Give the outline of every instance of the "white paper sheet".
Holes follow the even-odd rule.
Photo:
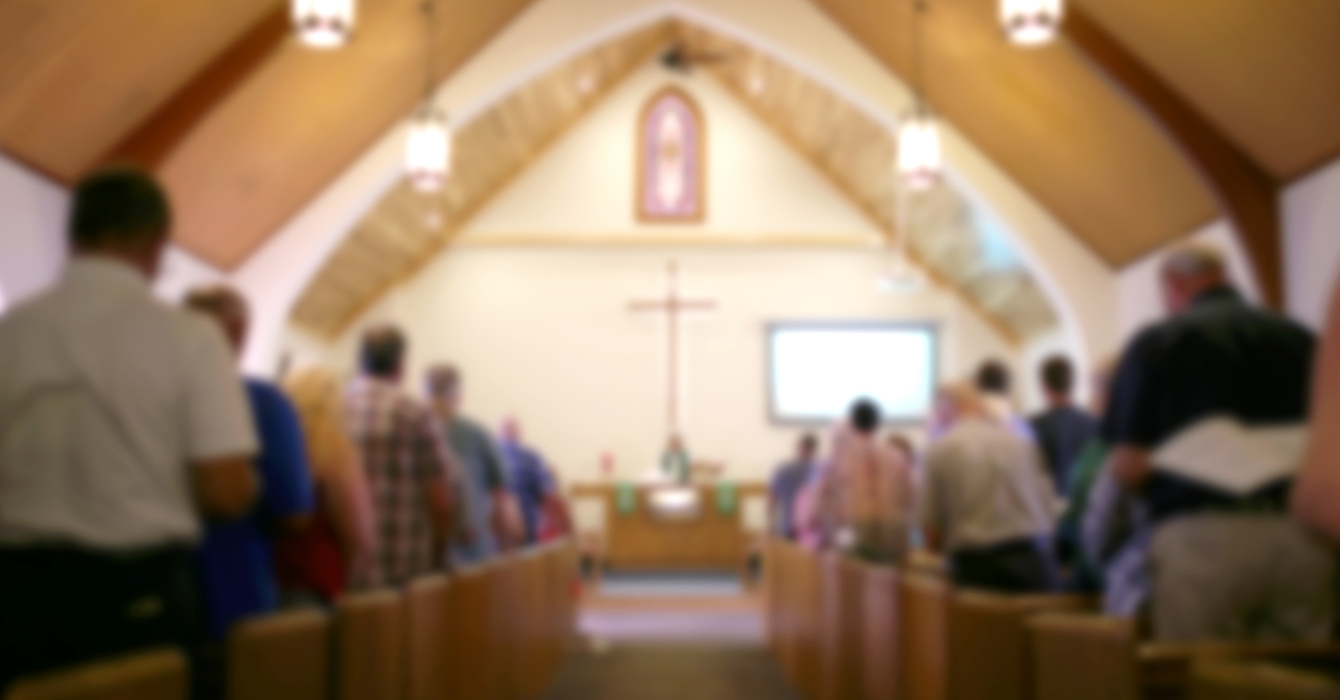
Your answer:
[[[1167,472],[1238,495],[1246,495],[1272,482],[1293,475],[1301,464],[1308,441],[1308,430],[1305,424],[1251,427],[1232,417],[1215,416],[1198,422],[1169,439],[1153,454],[1152,462],[1156,470]]]

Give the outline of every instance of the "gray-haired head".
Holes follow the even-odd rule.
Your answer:
[[[1183,313],[1201,294],[1210,289],[1228,285],[1226,258],[1221,248],[1208,242],[1194,242],[1178,246],[1164,256],[1162,267],[1162,283],[1165,306],[1171,314]]]

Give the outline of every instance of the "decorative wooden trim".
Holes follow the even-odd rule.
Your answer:
[[[151,170],[156,169],[194,129],[202,121],[258,69],[290,35],[290,21],[287,3],[279,3],[267,13],[154,112],[142,121],[139,126],[106,154],[100,162],[130,162]]]
[[[1283,257],[1278,182],[1239,147],[1083,10],[1073,6],[1068,9],[1062,31],[1079,53],[1083,55],[1157,125],[1195,168],[1218,201],[1252,262],[1265,305],[1278,309],[1283,307]]]
[[[708,148],[709,130],[703,111],[694,97],[679,86],[671,84],[656,92],[644,105],[639,114],[635,137],[635,151],[637,168],[634,197],[634,208],[638,222],[654,224],[699,224],[706,220],[708,205],[707,196],[708,192],[707,183],[710,168],[707,159],[710,152]],[[670,95],[676,96],[688,106],[697,124],[698,137],[696,142],[697,162],[700,171],[696,181],[698,209],[691,217],[669,217],[650,214],[645,210],[643,196],[645,191],[647,167],[644,137],[648,118],[659,101]]]
[[[626,81],[629,75],[653,57],[663,43],[655,41],[614,75],[600,85],[596,93],[551,134],[537,145],[526,159],[519,162],[513,170],[499,180],[488,192],[466,207],[452,214],[451,222],[438,239],[426,247],[419,259],[400,274],[378,287],[376,291],[352,308],[347,315],[332,324],[332,330],[315,332],[323,338],[333,342],[385,295],[405,281],[412,278],[436,257],[439,252],[454,242],[456,235],[485,207],[515,182],[532,164],[565,136],[615,89]]]
[[[888,239],[892,240],[901,235],[874,210],[871,205],[825,162],[815,156],[786,129],[777,124],[752,101],[742,94],[736,84],[719,74],[713,73],[719,83],[800,157],[819,173],[859,212]],[[908,245],[904,250],[909,261],[924,272],[936,287],[953,295],[1005,340],[1007,345],[1014,349],[1022,348],[1023,340],[1020,334],[986,309],[981,303],[927,262]]]

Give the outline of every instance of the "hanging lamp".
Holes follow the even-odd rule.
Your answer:
[[[435,8],[433,0],[429,0],[423,4],[426,32],[425,53],[426,57],[425,90],[423,103],[410,125],[406,141],[405,164],[406,177],[415,191],[426,193],[439,191],[445,185],[450,173],[453,147],[452,134],[447,116],[435,106],[433,93],[435,72],[433,57],[435,20]]]
[[[356,17],[356,0],[291,0],[291,14],[294,30],[302,44],[315,49],[335,49],[347,44],[352,35]]]
[[[913,0],[915,15],[912,43],[913,53],[914,109],[900,120],[897,142],[897,166],[900,177],[909,190],[918,191],[929,189],[939,182],[942,169],[942,155],[937,121],[931,113],[924,97],[924,88],[922,36],[922,23],[925,10],[924,0]]]
[[[1000,0],[1000,20],[1009,40],[1014,44],[1027,47],[1043,45],[1053,40],[1059,31],[1064,16],[1064,0]]]

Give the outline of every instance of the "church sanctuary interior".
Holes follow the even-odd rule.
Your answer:
[[[1340,0],[0,0],[0,700],[1213,700],[1340,697]]]

